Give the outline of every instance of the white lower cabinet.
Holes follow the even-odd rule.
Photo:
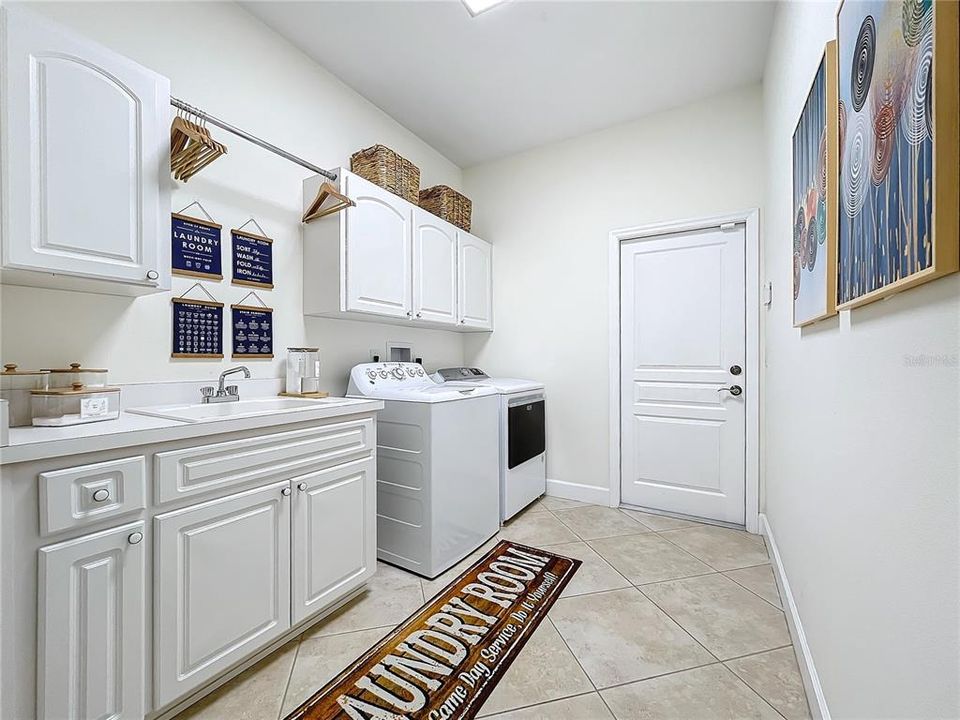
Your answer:
[[[285,632],[290,626],[290,541],[291,491],[287,480],[157,516],[154,520],[155,534],[155,701],[157,708],[194,689]]]
[[[292,543],[292,561],[293,623],[298,623],[360,586],[375,572],[376,562],[375,460],[367,458],[305,475],[293,480],[294,504]]]
[[[144,679],[145,587],[144,522],[136,522],[42,548],[39,553],[39,581],[37,717],[43,720],[56,720],[80,718],[115,719],[128,718],[140,720],[144,714],[143,683]]]

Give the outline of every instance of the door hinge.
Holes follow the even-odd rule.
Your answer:
[[[722,223],[720,226],[720,230],[724,232],[728,232],[734,230],[736,227],[736,223],[732,222],[727,223]]]

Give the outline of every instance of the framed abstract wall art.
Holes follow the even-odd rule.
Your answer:
[[[957,1],[951,0],[844,0],[838,12],[840,166],[839,171],[838,306],[842,309],[858,306],[959,270],[960,254],[958,193],[960,189],[960,93],[958,37],[960,30]]]
[[[796,328],[836,314],[837,244],[837,173],[838,149],[837,50],[835,41],[831,41],[826,47],[793,135],[793,320]]]

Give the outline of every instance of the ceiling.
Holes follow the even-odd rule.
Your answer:
[[[285,2],[244,2],[247,9],[345,82],[460,166],[467,167],[534,147],[610,126],[761,80],[774,10],[771,2],[541,2],[514,0],[472,18],[459,0],[425,2],[395,1]]]

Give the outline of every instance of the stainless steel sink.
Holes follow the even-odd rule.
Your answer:
[[[331,398],[309,399],[278,397],[254,399],[212,404],[195,404],[145,407],[127,409],[129,413],[187,422],[198,422],[207,420],[245,418],[293,412],[301,412],[325,407],[354,404],[359,400],[346,398]]]

